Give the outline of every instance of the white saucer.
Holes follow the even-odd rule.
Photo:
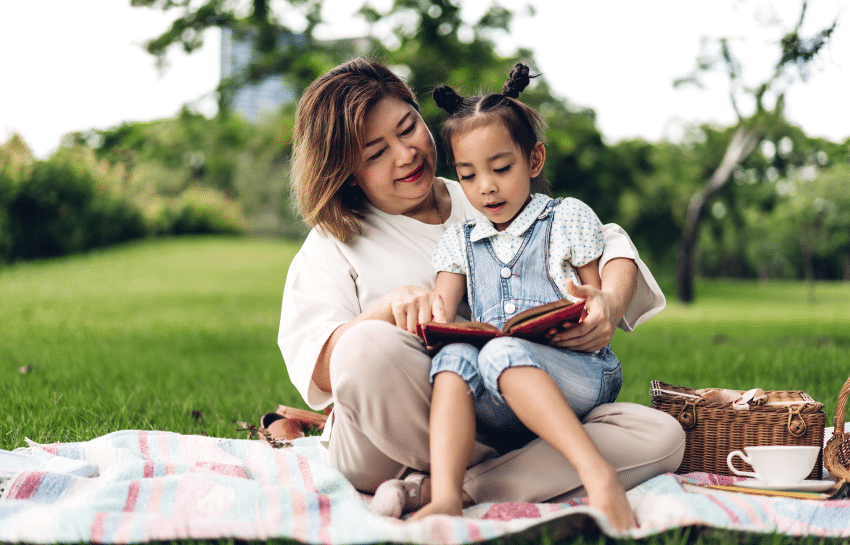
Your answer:
[[[756,489],[782,491],[815,492],[819,492],[827,490],[833,486],[836,482],[828,480],[807,480],[797,483],[767,483],[756,480],[749,480],[747,481],[740,481],[732,483],[733,486],[751,489]]]

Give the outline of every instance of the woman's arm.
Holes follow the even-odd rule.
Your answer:
[[[400,327],[414,334],[416,333],[416,323],[432,320],[447,322],[443,299],[434,293],[417,286],[404,286],[386,294],[359,315],[337,327],[330,335],[319,353],[312,376],[313,381],[323,392],[332,393],[329,368],[330,357],[339,338],[350,328],[360,322],[368,320],[382,320]]]
[[[616,329],[633,298],[636,290],[638,267],[632,259],[618,258],[607,262],[602,271],[601,278],[601,290],[587,285],[577,286],[568,282],[568,291],[571,295],[586,300],[587,317],[580,323],[557,333],[551,339],[550,344],[578,351],[593,352],[601,349],[608,345]]]
[[[417,286],[405,286],[387,294],[358,316],[336,328],[323,346],[311,379],[322,391],[330,393],[332,389],[329,370],[330,356],[339,338],[353,325],[366,320],[382,320],[397,325],[415,334],[417,324],[431,320],[444,323],[454,320],[459,305],[465,292],[466,284],[464,275],[442,271],[437,276],[434,292],[429,292]]]

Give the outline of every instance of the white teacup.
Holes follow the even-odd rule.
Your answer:
[[[746,454],[739,450],[730,452],[727,458],[727,464],[731,471],[737,475],[751,477],[767,484],[799,484],[811,473],[821,448],[814,446],[752,446],[745,448]],[[755,472],[740,471],[733,466],[732,461],[735,456],[752,466]]]

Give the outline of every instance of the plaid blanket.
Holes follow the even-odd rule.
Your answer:
[[[544,535],[556,540],[596,530],[617,537],[604,518],[580,500],[554,504],[497,503],[477,505],[466,510],[464,517],[435,516],[412,524],[375,515],[364,498],[335,470],[325,463],[317,438],[297,439],[291,448],[275,449],[260,441],[221,439],[151,431],[120,431],[86,442],[34,446],[58,456],[86,461],[99,467],[99,476],[86,478],[62,473],[26,471],[0,476],[0,541],[39,543],[75,542],[122,543],[184,539],[234,538],[256,540],[284,537],[307,543],[340,544],[391,542],[434,544],[470,543],[510,534],[522,534],[532,539]],[[734,478],[697,474],[682,476],[667,474],[651,480],[627,493],[641,527],[628,534],[636,539],[681,526],[698,525],[755,532],[776,532],[794,536],[804,535],[850,537],[850,501],[824,501],[758,496],[707,489],[703,494],[687,491],[688,484],[729,484]]]

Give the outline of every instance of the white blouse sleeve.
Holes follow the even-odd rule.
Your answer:
[[[432,262],[435,272],[445,271],[460,274],[467,274],[464,245],[462,242],[462,236],[463,230],[462,223],[456,222],[449,226],[443,235],[435,250],[432,258]]]
[[[637,288],[633,299],[618,326],[625,331],[631,331],[639,325],[657,314],[666,306],[666,298],[645,263],[640,259],[638,252],[627,233],[617,224],[610,223],[602,226],[602,230],[604,241],[604,251],[599,263],[600,276],[605,265],[611,260],[617,258],[626,258],[634,260],[638,268],[637,281]]]
[[[307,404],[314,409],[320,409],[332,403],[332,395],[319,389],[311,379],[321,350],[335,329],[361,313],[355,285],[356,273],[332,240],[312,231],[292,261],[288,270],[284,288],[278,342],[290,379]]]
[[[567,198],[556,208],[553,235],[550,240],[550,255],[568,260],[574,267],[580,267],[601,256],[604,248],[604,244],[601,229],[602,225],[596,214],[588,205],[581,201],[573,198]]]

